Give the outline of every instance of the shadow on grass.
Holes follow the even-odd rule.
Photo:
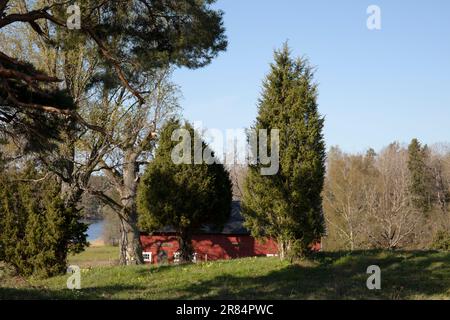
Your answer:
[[[232,275],[222,275],[186,288],[181,299],[392,299],[435,298],[450,299],[450,254],[441,254],[429,252],[413,251],[398,252],[393,253],[380,251],[321,253],[313,258],[319,264],[311,266],[304,266],[300,263],[291,265],[263,276],[251,277],[239,277]],[[381,269],[381,278],[382,286],[381,290],[368,290],[366,284],[369,275],[366,271],[369,265],[378,265]]]
[[[111,286],[103,286],[95,288],[84,288],[80,290],[58,289],[58,290],[42,288],[0,288],[0,300],[61,300],[84,299],[100,300],[107,299],[113,299],[115,295],[121,292],[126,292],[139,290],[141,288],[136,286],[116,285]]]
[[[112,285],[87,288],[77,291],[34,288],[0,288],[0,299],[108,299],[122,297],[144,298],[148,297],[157,298],[159,294],[173,292],[168,296],[178,299],[392,299],[435,298],[450,299],[450,253],[442,253],[426,251],[401,251],[389,252],[372,250],[374,251],[341,252],[326,252],[316,254],[311,261],[289,265],[279,270],[256,276],[239,276],[229,271],[216,277],[198,281],[189,281],[175,289],[169,288],[152,288],[147,285]],[[378,265],[381,269],[381,290],[368,290],[366,286],[367,275],[366,270],[369,265]],[[153,275],[165,277],[168,270],[182,266],[163,266],[156,268],[135,270],[135,274],[139,276]],[[157,291],[149,296],[149,289]]]

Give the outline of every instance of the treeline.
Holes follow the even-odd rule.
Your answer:
[[[397,143],[392,143],[377,154],[371,149],[364,154],[353,154],[345,153],[337,147],[332,148],[328,154],[327,165],[327,175],[323,193],[325,214],[327,225],[327,234],[324,238],[324,250],[349,250],[374,248],[395,249],[399,248],[414,249],[450,249],[450,215],[448,206],[450,198],[450,150],[432,149],[423,145],[415,138],[407,148]]]

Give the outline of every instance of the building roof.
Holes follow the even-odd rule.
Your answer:
[[[224,234],[250,234],[250,233],[243,225],[243,224],[245,220],[241,213],[241,210],[240,201],[232,201],[231,210],[230,216],[227,222],[219,233]],[[207,228],[208,227],[204,228],[206,232],[210,231],[212,231]]]

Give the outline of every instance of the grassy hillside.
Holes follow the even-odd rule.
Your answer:
[[[248,258],[235,260],[211,262],[193,265],[152,267],[147,265],[132,267],[107,266],[116,256],[116,248],[100,247],[90,249],[86,252],[71,258],[71,263],[82,266],[82,290],[72,291],[65,289],[67,276],[60,276],[49,279],[23,279],[10,276],[4,269],[0,277],[0,298],[73,299],[312,299],[450,299],[450,253],[426,252],[359,252],[351,254],[345,253],[322,253],[314,260],[292,265],[274,258]],[[382,290],[371,291],[366,288],[367,267],[373,264],[380,265],[382,272]]]

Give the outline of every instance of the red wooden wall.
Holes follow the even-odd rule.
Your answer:
[[[199,234],[193,236],[192,242],[194,250],[197,254],[197,259],[201,261],[210,260],[239,258],[244,257],[274,255],[278,252],[276,243],[272,240],[260,241],[249,235],[234,235],[212,234]],[[164,233],[166,234],[148,235],[141,235],[141,241],[144,252],[152,252],[152,263],[158,263],[158,253],[162,250],[166,251],[169,262],[173,262],[173,255],[179,248],[176,235],[172,233]]]

